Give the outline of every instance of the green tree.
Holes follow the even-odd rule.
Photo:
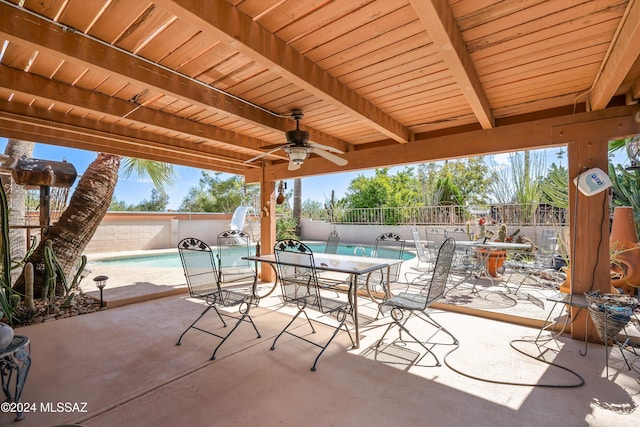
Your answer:
[[[151,195],[149,200],[145,199],[136,205],[127,208],[128,211],[157,212],[162,212],[166,210],[166,207],[169,201],[169,197],[164,191],[153,188],[151,191]]]
[[[461,205],[484,203],[486,202],[489,185],[493,178],[493,174],[486,163],[484,157],[472,157],[465,159],[451,161],[426,163],[419,166],[417,179],[421,182],[424,204],[428,206],[434,206],[452,203],[452,193],[444,194],[444,190],[456,192],[455,200]]]
[[[308,199],[303,202],[302,209],[305,214],[310,216],[313,218],[321,218],[325,215],[326,210],[321,202],[309,199]]]
[[[389,175],[389,168],[376,169],[374,177],[367,177],[360,175],[351,182],[348,188],[344,199],[347,207],[354,208],[393,207],[415,206],[421,204],[421,189],[419,181],[412,175],[412,168],[407,168],[393,175]]]
[[[214,212],[231,213],[239,206],[256,198],[259,190],[256,186],[245,186],[242,176],[234,176],[223,180],[220,173],[212,173],[203,171],[197,186],[190,189],[187,195],[183,200],[179,210],[189,212]]]
[[[114,196],[108,209],[108,211],[125,211],[127,210],[127,206],[125,202],[124,201],[120,201]]]

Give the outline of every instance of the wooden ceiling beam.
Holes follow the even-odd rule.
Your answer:
[[[187,22],[232,46],[245,56],[265,65],[299,87],[312,94],[333,104],[340,110],[355,117],[360,121],[398,142],[405,143],[413,140],[413,133],[406,127],[388,115],[335,78],[273,34],[241,12],[226,0],[214,0],[205,2],[200,0],[157,0],[153,2]]]
[[[114,151],[111,146],[105,145],[103,139],[83,136],[81,140],[77,140],[74,135],[60,129],[50,128],[44,129],[28,126],[18,126],[13,122],[0,117],[0,132],[8,137],[28,141],[36,141],[47,144],[99,152],[105,152],[133,158],[143,158],[171,164],[177,164],[197,168],[242,175],[246,169],[203,159],[196,160],[187,156],[178,156],[155,150],[150,150],[144,153],[137,149],[123,144]]]
[[[176,143],[175,138],[158,136],[158,135],[129,127],[66,114],[33,105],[29,106],[14,102],[0,100],[0,119],[4,125],[1,127],[3,136],[72,147],[99,152],[104,151],[122,155],[164,161],[174,164],[185,164],[185,160],[192,166],[217,164],[221,166],[221,171],[232,170],[239,174],[247,169],[260,167],[256,165],[243,164],[244,159],[230,158],[225,151],[187,142]],[[29,139],[18,134],[29,135]],[[70,144],[65,143],[66,137]]]
[[[443,57],[447,66],[452,74],[483,129],[488,129],[495,126],[493,114],[487,97],[485,93],[454,17],[450,9],[448,0],[410,0],[411,5],[417,14],[422,24]]]
[[[613,97],[635,62],[640,55],[640,7],[640,1],[632,1],[629,8],[626,12],[626,17],[621,23],[616,37],[603,65],[602,72],[597,75],[591,92],[589,96],[589,106],[591,110],[599,110],[605,108]]]
[[[62,27],[43,19],[39,20],[29,13],[4,3],[0,3],[0,38],[28,47],[36,51],[45,52],[84,67],[140,84],[160,93],[197,106],[204,109],[215,110],[227,116],[265,128],[285,132],[291,129],[292,123],[289,117],[280,117],[258,108],[220,91],[214,90],[204,84],[197,83],[179,73],[170,71],[160,66],[91,39],[71,28]],[[347,151],[351,145],[334,137],[312,129],[307,129],[313,136],[316,142]]]
[[[24,94],[40,100],[44,103],[59,104],[94,112],[98,116],[104,116],[121,122],[124,127],[133,124],[141,126],[149,126],[156,129],[163,129],[160,133],[177,132],[184,136],[197,140],[199,144],[207,142],[214,142],[226,149],[237,150],[237,146],[251,151],[247,155],[247,159],[262,153],[260,149],[265,143],[264,141],[189,120],[173,115],[146,108],[137,108],[134,104],[112,97],[54,81],[0,64],[0,73],[3,77],[3,87],[10,91]],[[287,159],[284,155],[280,156],[271,156],[275,158]],[[63,123],[70,115],[61,118]]]
[[[348,161],[348,169],[331,164],[323,159],[310,158],[305,161],[301,168],[295,171],[287,171],[287,164],[277,164],[265,166],[265,174],[279,180],[300,177],[361,170],[461,158],[508,152],[546,148],[565,145],[574,142],[578,138],[593,138],[594,143],[599,143],[610,138],[617,138],[640,133],[640,123],[635,121],[634,115],[640,112],[640,104],[590,112],[581,113],[502,126],[496,128],[470,131],[424,139],[419,138],[411,144],[399,145],[387,145],[366,150],[367,154],[363,155],[363,150],[346,153],[343,157]],[[261,170],[252,170],[245,173],[246,182],[257,182],[261,176]]]

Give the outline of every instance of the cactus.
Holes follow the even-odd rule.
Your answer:
[[[82,254],[78,268],[71,282],[68,281],[61,266],[58,262],[50,239],[45,242],[44,256],[47,273],[47,281],[44,288],[45,290],[43,295],[46,295],[46,292],[50,292],[50,297],[52,301],[55,297],[55,288],[58,277],[62,283],[64,290],[64,295],[68,296],[73,288],[77,288],[82,277],[82,274],[87,262],[87,256]]]
[[[0,185],[0,230],[1,234],[0,249],[0,255],[2,259],[0,263],[1,274],[0,275],[0,310],[7,319],[8,325],[13,325],[14,318],[16,314],[16,307],[12,304],[16,300],[12,297],[15,293],[12,288],[11,283],[11,269],[9,229],[9,213],[7,199],[4,186]]]
[[[34,272],[34,271],[32,262],[27,262],[24,267],[25,287],[25,306],[30,310],[35,310],[35,307],[33,297]]]
[[[503,223],[503,224],[500,225],[498,232],[498,238],[500,242],[504,242],[506,241],[507,233],[507,225]]]

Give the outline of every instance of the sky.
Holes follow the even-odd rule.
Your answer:
[[[302,201],[313,200],[323,203],[330,199],[332,189],[335,193],[337,200],[345,195],[351,181],[359,175],[370,177],[374,175],[374,170],[342,173],[303,178],[302,183]],[[33,157],[37,159],[59,161],[65,160],[73,164],[80,176],[97,156],[95,152],[45,144],[35,143]],[[197,186],[201,173],[200,169],[175,165],[174,169],[176,173],[175,185],[165,189],[169,197],[168,210],[177,210],[191,188]],[[137,204],[145,199],[149,200],[153,186],[149,178],[143,179],[133,176],[127,178],[120,176],[115,191],[115,198],[129,205]],[[558,163],[557,153],[558,148],[545,150],[546,165],[550,165],[553,161]],[[501,154],[492,156],[494,162],[499,165],[509,165],[509,154]],[[628,164],[626,154],[619,152],[614,159],[614,163]],[[0,152],[3,153],[7,142],[7,138],[0,138]],[[293,180],[288,180],[287,185],[288,191],[293,190]],[[392,174],[404,167],[396,167],[391,169]],[[221,179],[230,178],[230,174],[222,174]],[[566,154],[562,161],[563,166],[567,165]]]

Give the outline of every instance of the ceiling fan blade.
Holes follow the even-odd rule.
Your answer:
[[[265,152],[253,158],[247,160],[242,163],[250,163],[265,156],[273,153],[283,148],[283,146],[279,146],[279,147],[273,149],[267,152]]]
[[[348,162],[347,160],[333,154],[322,149],[315,147],[313,147],[313,152],[318,155],[334,163],[339,166],[345,166]]]
[[[344,154],[344,152],[334,147],[328,146],[313,142],[308,142],[308,145],[312,147],[321,149],[330,152],[332,152],[340,154]]]
[[[292,161],[290,161],[288,165],[288,170],[291,171],[300,169],[301,165],[299,164],[297,164]]]

